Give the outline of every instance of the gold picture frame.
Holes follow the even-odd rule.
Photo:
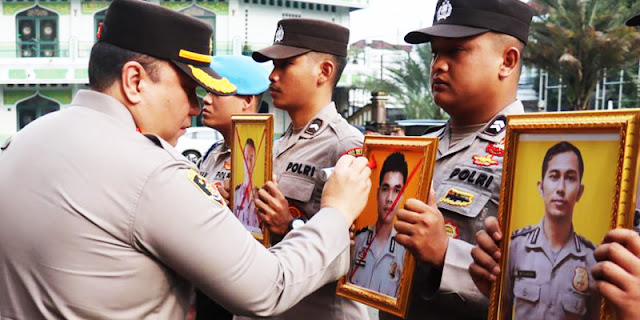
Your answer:
[[[233,212],[254,237],[266,247],[270,246],[270,236],[268,230],[262,225],[256,211],[255,202],[258,190],[268,181],[272,179],[273,120],[273,114],[233,114],[232,119],[232,125],[233,143],[231,143],[231,178],[229,202]]]
[[[337,290],[338,295],[360,302],[397,316],[406,317],[415,266],[414,257],[400,245],[395,242],[393,225],[397,208],[401,208],[405,201],[409,198],[425,200],[430,189],[435,163],[438,139],[436,138],[376,136],[365,136],[363,154],[372,162],[376,163],[371,175],[372,186],[367,205],[356,222],[357,235],[351,251],[351,266],[348,274],[339,280]],[[380,245],[376,246],[376,241],[380,241]]]
[[[607,231],[617,227],[631,228],[633,224],[638,178],[638,136],[640,111],[631,109],[605,112],[564,112],[512,115],[508,116],[503,173],[498,217],[504,237],[500,244],[501,256],[501,275],[490,293],[489,319],[526,318],[527,310],[544,299],[548,308],[562,307],[565,312],[597,316],[601,319],[613,319],[613,315],[595,290],[588,266],[596,262],[590,250],[600,243]],[[552,288],[551,281],[557,286],[551,297],[541,288]],[[561,187],[554,187],[555,181],[562,181]],[[557,235],[550,241],[547,233]],[[568,232],[565,238],[560,229]]]

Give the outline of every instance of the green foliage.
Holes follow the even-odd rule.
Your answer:
[[[640,12],[640,3],[627,1],[607,0],[534,0],[538,7],[543,9],[541,14],[535,18],[531,27],[529,44],[525,51],[525,61],[562,77],[567,100],[571,110],[585,110],[590,108],[593,94],[598,81],[602,78],[606,70],[612,71],[622,69],[637,63],[640,56],[640,35],[635,28],[626,27],[623,22],[631,16],[630,12]]]
[[[373,92],[378,91],[382,91],[386,92],[405,108],[405,113],[409,119],[445,119],[445,113],[434,103],[430,88],[430,75],[432,55],[429,44],[417,46],[418,58],[414,60],[409,54],[406,59],[398,68],[386,68],[385,73],[389,76],[390,80],[370,79],[364,84],[366,89]]]

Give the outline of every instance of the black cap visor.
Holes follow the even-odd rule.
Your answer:
[[[178,68],[184,72],[207,91],[217,95],[234,95],[237,89],[230,81],[217,74],[212,68],[208,67],[198,66],[174,60],[171,60]]]
[[[404,37],[405,42],[412,44],[418,44],[428,42],[430,42],[432,37],[461,38],[473,36],[491,31],[489,29],[481,28],[477,28],[459,25],[445,24],[438,24],[430,27],[410,32]]]
[[[628,26],[640,26],[640,14],[632,18],[627,21],[626,24]]]
[[[279,59],[285,59],[300,55],[309,52],[313,50],[306,48],[302,48],[284,45],[279,44],[275,44],[258,51],[252,53],[252,57],[255,61],[260,62],[265,62],[270,60]]]

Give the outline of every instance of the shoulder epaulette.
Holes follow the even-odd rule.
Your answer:
[[[212,146],[207,150],[202,158],[202,159],[206,159],[211,152],[221,144],[224,143],[224,140],[220,140],[212,144]]]
[[[588,248],[592,250],[595,250],[596,246],[589,240],[580,235],[576,234],[575,241],[577,242],[575,243],[577,251],[580,252],[581,250],[581,248],[580,243],[581,243]]]
[[[536,226],[527,226],[516,230],[512,232],[511,239],[515,239],[514,238],[527,235],[535,231],[535,230],[539,228]]]
[[[446,124],[441,124],[443,125],[439,125],[431,127],[425,130],[422,134],[423,135],[429,134],[437,131],[440,130],[446,126]]]
[[[163,148],[162,147],[162,144],[157,136],[156,136],[152,134],[144,134],[144,136],[150,140],[159,147]]]

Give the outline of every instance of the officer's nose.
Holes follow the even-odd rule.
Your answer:
[[[272,83],[277,82],[275,81],[279,80],[279,76],[278,76],[275,68],[271,73],[269,77],[269,79],[271,82]]]
[[[431,71],[432,75],[437,75],[448,70],[448,65],[444,59],[436,55],[436,56],[433,57],[431,65]]]

